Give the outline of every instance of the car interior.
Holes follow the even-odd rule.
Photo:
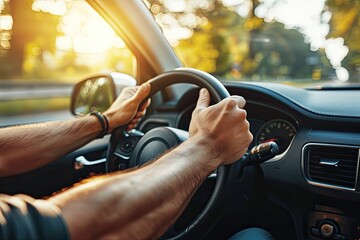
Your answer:
[[[125,134],[123,129],[118,129],[103,138],[95,140],[48,165],[27,173],[0,178],[1,193],[12,194],[22,193],[38,198],[45,198],[70,187],[83,179],[108,172],[119,171],[144,164],[168,149],[186,140],[192,113],[198,97],[199,88],[208,87],[214,104],[231,95],[240,95],[246,99],[246,110],[251,132],[254,138],[249,147],[249,151],[258,145],[275,142],[277,146],[277,153],[266,159],[247,164],[242,159],[232,165],[219,167],[203,184],[192,199],[189,205],[171,229],[164,235],[162,239],[227,239],[242,229],[257,227],[267,230],[277,239],[360,239],[360,179],[359,175],[360,149],[360,109],[359,50],[351,50],[352,59],[346,60],[352,75],[351,84],[330,85],[327,81],[336,78],[335,69],[331,70],[333,75],[324,77],[326,81],[310,79],[312,85],[283,84],[291,80],[277,78],[275,82],[266,79],[244,80],[222,79],[211,72],[184,64],[183,60],[165,36],[166,24],[160,27],[153,13],[160,14],[167,1],[118,0],[110,1],[87,0],[86,4],[98,14],[124,42],[136,59],[132,70],[119,75],[117,69],[109,71],[96,70],[77,77],[75,83],[60,86],[49,84],[58,93],[64,91],[71,102],[65,111],[19,116],[9,115],[3,109],[0,118],[3,127],[21,124],[45,121],[71,119],[74,115],[85,114],[96,107],[101,111],[112,103],[123,87],[148,82],[152,84],[151,105],[135,130]],[[104,90],[98,88],[93,96],[79,100],[81,88],[86,82],[93,81],[97,86],[100,80],[107,83]],[[179,1],[174,2],[193,5],[201,3],[232,8],[231,1]],[[322,14],[346,1],[322,1]],[[0,84],[2,104],[9,104],[10,98],[5,99],[8,81]],[[233,1],[244,7],[244,2],[263,5],[267,2],[277,3],[282,1],[264,1]],[[356,4],[356,10],[353,19],[360,19],[360,7]],[[189,59],[198,53],[192,50],[187,52]],[[311,75],[316,78],[319,71],[314,69]],[[343,13],[351,11],[349,2]],[[240,73],[247,68],[243,66],[237,69]],[[335,11],[332,18],[340,18]],[[222,34],[215,29],[212,34]],[[157,17],[165,18],[165,12]],[[288,55],[297,54],[294,49]],[[354,33],[352,41],[359,36]],[[181,11],[175,10],[175,17]],[[198,7],[198,11],[206,9]]]

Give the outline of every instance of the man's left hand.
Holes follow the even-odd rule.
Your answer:
[[[144,116],[146,112],[146,108],[150,105],[150,99],[141,106],[139,106],[142,100],[146,98],[149,95],[151,87],[149,83],[145,83],[140,86],[132,87],[128,87],[124,88],[118,97],[110,107],[110,108],[103,113],[108,118],[109,122],[109,129],[110,133],[114,128],[127,125],[127,130],[134,128],[143,115]]]

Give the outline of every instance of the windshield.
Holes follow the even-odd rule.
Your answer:
[[[360,6],[359,1],[351,0],[333,0],[329,1],[321,0],[147,0],[145,2],[162,28],[165,36],[178,54],[186,66],[200,69],[210,73],[222,80],[241,81],[252,81],[281,82],[302,87],[308,87],[320,85],[347,85],[359,83],[360,67],[360,31],[359,24]]]

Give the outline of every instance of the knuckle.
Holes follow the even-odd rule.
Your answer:
[[[195,108],[192,113],[193,116],[199,114],[200,110],[199,108]]]
[[[244,97],[240,96],[239,97],[240,101],[244,103],[245,105],[246,103],[246,101]]]
[[[246,119],[244,122],[246,129],[250,129],[250,124]]]
[[[248,134],[248,141],[249,143],[253,141],[253,135],[250,131]]]
[[[192,118],[197,118],[198,117],[200,113],[200,109],[196,108],[195,108],[192,113]]]
[[[235,99],[233,98],[228,98],[224,100],[224,102],[226,109],[230,109],[237,105],[237,103]]]
[[[231,98],[233,98],[237,100],[238,101],[245,102],[245,101],[244,97],[237,95],[232,95]]]
[[[245,98],[244,98],[241,96],[239,96],[239,102],[242,107],[244,107],[246,105],[246,101]]]
[[[247,117],[247,111],[243,109],[242,110],[245,120]]]
[[[246,105],[246,101],[244,97],[236,95],[232,95],[230,98],[236,101],[236,105],[240,108],[242,108]]]
[[[246,110],[242,109],[240,109],[239,112],[239,118],[242,122],[243,121],[245,120],[246,122],[247,114]]]

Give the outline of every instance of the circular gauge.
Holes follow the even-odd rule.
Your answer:
[[[279,119],[275,120],[273,120],[268,122],[263,125],[257,134],[255,140],[255,144],[258,145],[262,143],[268,142],[272,141],[277,143],[279,147],[279,154],[283,153],[288,147],[290,144],[296,132],[296,131],[292,124],[291,124],[287,121]]]

